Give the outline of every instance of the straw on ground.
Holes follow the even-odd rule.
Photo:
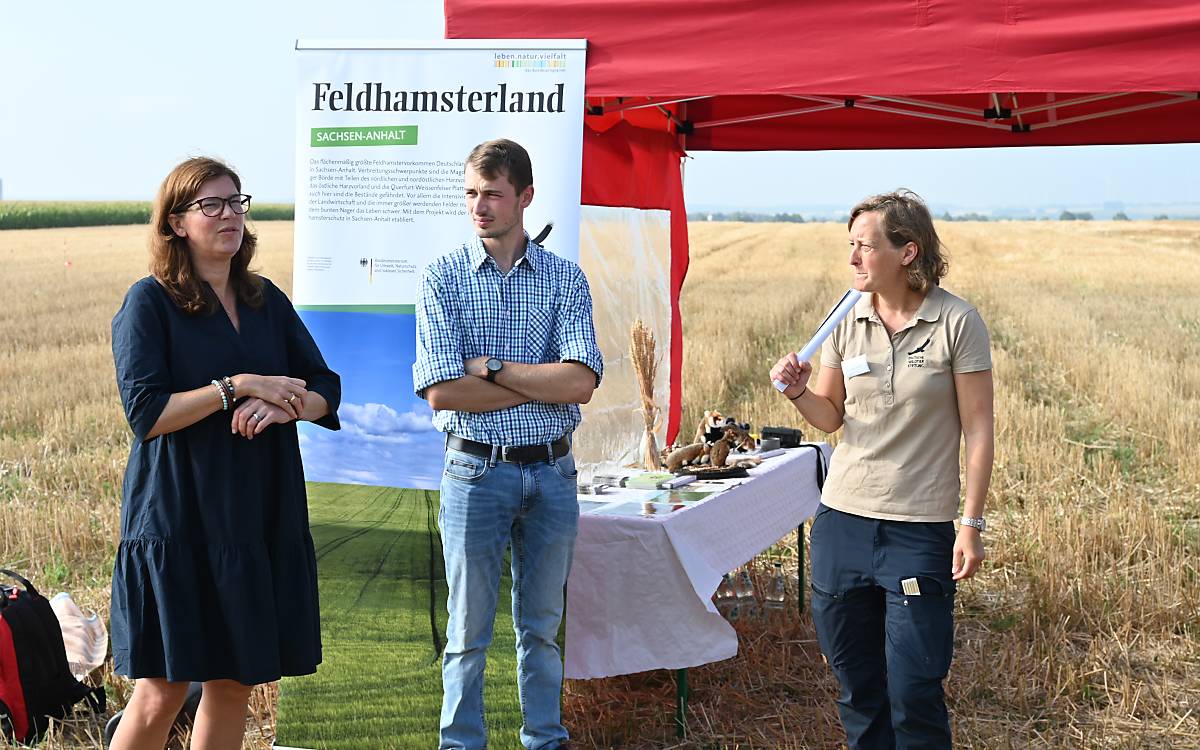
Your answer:
[[[1002,222],[942,224],[952,260],[946,286],[978,306],[991,329],[997,389],[997,461],[989,502],[988,560],[979,576],[959,590],[956,659],[947,686],[958,746],[970,748],[1200,747],[1200,557],[1200,311],[1200,225],[1188,222]],[[108,577],[116,542],[120,479],[129,440],[113,383],[108,329],[125,288],[145,269],[144,229],[137,227],[0,232],[0,455],[0,561],[30,572],[47,590],[69,589],[81,605],[107,614]],[[802,343],[846,285],[845,227],[831,224],[778,225],[692,224],[692,267],[684,291],[685,359],[682,425],[694,424],[712,408],[758,425],[796,425],[795,411],[769,386],[767,369],[783,352]],[[831,699],[835,689],[816,649],[807,619],[766,625],[743,624],[739,658],[692,671],[694,695],[689,747],[836,748],[840,735]],[[666,673],[567,685],[568,723],[583,747],[665,747],[676,743],[669,713],[675,690]],[[260,223],[263,271],[290,290],[291,223]],[[76,727],[46,747],[96,748],[94,724],[82,713]],[[270,690],[256,698],[257,746],[267,747],[274,703]],[[128,685],[112,679],[118,705]]]

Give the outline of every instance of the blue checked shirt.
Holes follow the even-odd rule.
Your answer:
[[[464,376],[464,360],[479,356],[494,356],[502,360],[530,364],[577,361],[593,370],[598,386],[603,372],[603,359],[596,342],[592,316],[592,301],[586,277],[578,265],[551,253],[527,239],[526,253],[504,276],[477,237],[462,247],[433,261],[423,272],[416,309],[416,358],[413,367],[414,389],[420,397],[430,385]],[[579,405],[530,402],[506,409],[483,413],[435,410],[435,427],[472,440],[497,445],[529,445],[550,442],[574,430],[581,420]]]

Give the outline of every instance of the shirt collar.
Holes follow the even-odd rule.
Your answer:
[[[535,271],[541,260],[540,254],[545,251],[538,245],[530,240],[528,233],[525,233],[526,245],[525,254],[514,263],[514,268],[527,266],[530,271]],[[479,271],[487,261],[491,260],[480,237],[474,237],[468,244],[468,253],[472,271]]]
[[[867,294],[863,294],[855,304],[854,309],[855,320],[870,319],[875,313],[873,305],[873,292]]]
[[[923,301],[915,315],[915,319],[927,322],[933,322],[938,320],[942,309],[945,292],[937,285],[931,285]]]
[[[933,285],[927,293],[913,319],[928,322],[933,322],[939,319],[946,292],[939,285]],[[870,319],[878,320],[873,304],[873,293],[865,294],[855,303],[854,312],[855,320]]]

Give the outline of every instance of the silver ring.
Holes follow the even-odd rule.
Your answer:
[[[256,420],[261,419],[261,416],[257,413],[253,413],[250,418]]]

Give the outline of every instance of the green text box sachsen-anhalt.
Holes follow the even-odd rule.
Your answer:
[[[311,147],[362,146],[397,146],[417,144],[418,127],[414,125],[398,126],[350,127],[328,127],[311,129]]]

